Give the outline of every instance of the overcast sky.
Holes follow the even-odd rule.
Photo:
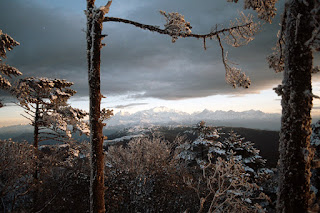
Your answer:
[[[280,112],[280,102],[271,88],[281,82],[282,74],[276,74],[268,68],[265,58],[270,52],[275,43],[280,18],[277,14],[273,24],[266,24],[262,27],[261,31],[249,45],[235,49],[225,45],[230,60],[238,65],[251,78],[252,84],[249,89],[234,89],[224,82],[225,71],[221,59],[221,54],[217,41],[207,41],[207,51],[203,49],[202,41],[191,38],[179,38],[177,42],[173,44],[170,37],[142,30],[133,26],[120,23],[104,23],[104,33],[108,34],[104,41],[108,45],[102,49],[101,79],[103,95],[109,97],[103,101],[105,106],[112,107],[116,110],[136,110],[153,107],[159,105],[164,105],[186,111],[193,111],[205,109],[233,109],[238,111],[253,109],[259,109],[269,112]],[[20,69],[24,76],[34,76],[66,79],[75,83],[73,87],[78,92],[73,99],[73,104],[80,105],[86,109],[88,92],[85,31],[86,27],[86,19],[84,12],[86,5],[86,0],[0,0],[0,28],[22,44],[8,54],[8,58],[6,62]],[[163,27],[165,20],[160,14],[159,9],[168,12],[178,12],[184,15],[186,20],[191,23],[193,33],[207,33],[217,25],[227,27],[230,20],[237,17],[243,6],[242,0],[237,4],[229,3],[225,0],[205,0],[199,1],[189,0],[114,0],[110,9],[109,16],[125,18],[147,24],[156,25]],[[107,2],[99,0],[95,4],[102,5]]]

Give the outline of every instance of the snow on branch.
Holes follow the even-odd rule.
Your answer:
[[[73,86],[73,83],[65,80],[57,79],[39,78],[27,77],[29,78],[20,79],[11,91],[19,100],[21,105],[28,107],[32,104],[36,104],[37,103],[42,104],[47,106],[51,106],[59,104],[61,105],[65,105],[68,99],[77,92],[67,87]]]
[[[280,25],[281,27],[279,31],[278,32],[277,37],[278,39],[276,45],[273,49],[273,53],[267,57],[267,61],[269,65],[269,68],[274,69],[276,73],[281,72],[284,70],[284,48],[283,48],[285,44],[284,37],[286,35],[284,35],[286,23],[287,15],[287,7],[285,7],[285,9],[281,18],[281,22]]]
[[[229,28],[225,28],[218,30],[211,31],[210,33],[206,34],[196,34],[190,33],[180,32],[177,34],[167,29],[162,29],[158,26],[149,25],[145,24],[141,24],[141,23],[125,19],[114,17],[105,17],[103,22],[118,22],[123,23],[130,24],[142,29],[151,31],[152,32],[156,32],[160,34],[163,34],[171,36],[183,37],[183,38],[187,37],[191,37],[200,39],[204,39],[208,38],[213,39],[216,35],[220,34],[224,34],[240,28],[250,28],[251,25],[253,25],[253,22],[245,23],[241,25],[237,26],[233,26]]]
[[[209,33],[205,34],[195,34],[191,32],[192,27],[189,22],[185,21],[184,16],[178,13],[167,13],[163,11],[159,11],[166,18],[166,22],[164,30],[157,26],[143,24],[133,21],[125,19],[113,17],[105,17],[103,22],[118,22],[123,23],[130,24],[142,29],[147,30],[154,32],[171,36],[173,44],[179,37],[185,38],[188,37],[203,39],[204,49],[206,49],[206,38],[212,39],[216,38],[219,42],[222,52],[222,58],[226,71],[226,77],[227,83],[231,84],[234,87],[241,87],[248,88],[250,84],[250,79],[239,69],[232,67],[228,65],[226,57],[224,53],[222,44],[220,39],[222,36],[226,43],[234,47],[238,47],[247,44],[254,39],[254,35],[257,33],[260,28],[260,23],[253,22],[253,16],[249,14],[248,16],[247,16],[240,12],[240,18],[230,22],[230,26],[228,28],[218,29],[217,25],[216,28]]]
[[[257,23],[253,22],[253,15],[250,14],[246,15],[242,12],[239,13],[239,18],[236,18],[235,21],[230,21],[230,29],[227,34],[223,33],[225,36],[224,40],[230,45],[234,47],[237,47],[246,45],[251,41],[254,39],[254,35],[258,32],[261,27],[260,28],[260,24],[258,21]],[[246,24],[247,23],[251,23],[251,24],[245,27],[238,27]]]
[[[186,22],[183,15],[180,14],[176,12],[168,13],[167,13],[164,11],[160,10],[160,14],[164,16],[166,20],[165,29],[166,30],[171,33],[173,34],[172,39],[173,44],[178,38],[178,35],[181,34],[187,34],[185,35],[191,34],[191,28],[190,22]]]
[[[208,154],[208,159],[209,163],[202,168],[204,174],[198,180],[188,177],[184,177],[184,181],[187,186],[195,191],[199,199],[200,208],[198,212],[203,212],[205,208],[209,208],[208,212],[264,212],[263,207],[257,203],[253,203],[257,200],[263,200],[269,203],[270,198],[262,192],[259,194],[259,187],[257,184],[249,182],[249,178],[246,174],[244,167],[233,158],[227,161],[219,157],[212,163],[212,156]]]
[[[108,110],[110,109],[103,108],[100,113],[100,119],[101,121],[105,121],[111,118],[114,114],[113,115],[113,110]]]
[[[8,35],[3,33],[1,29],[0,31],[0,73],[1,71],[0,77],[0,88],[3,89],[8,89],[11,87],[11,83],[4,77],[1,74],[2,74],[9,77],[22,75],[22,74],[18,69],[3,63],[2,60],[3,59],[7,58],[6,53],[8,51],[12,50],[14,46],[16,46],[20,44],[20,43],[16,41],[11,37]],[[0,101],[0,103],[0,108],[2,105]]]
[[[20,43],[16,41],[10,36],[6,34],[3,33],[1,29],[0,32],[0,60],[1,62],[1,58],[6,58],[6,50],[10,51],[11,50],[12,50],[14,46],[20,45]]]
[[[276,45],[273,49],[273,53],[267,57],[267,61],[269,65],[269,68],[273,69],[276,73],[281,72],[284,70],[284,48],[283,50],[284,42],[282,35],[281,37],[278,37],[278,41]]]
[[[279,0],[245,0],[244,3],[244,9],[250,9],[250,8],[254,10],[258,13],[258,17],[261,19],[266,21],[270,23],[272,22],[272,19],[276,14],[277,9],[275,7],[275,3]],[[229,2],[233,2],[237,3],[239,1],[237,0],[226,0]]]
[[[43,126],[54,131],[58,133],[61,131],[66,133],[66,136],[70,138],[72,137],[71,133],[76,132],[80,132],[80,134],[84,134],[88,136],[90,134],[90,130],[88,122],[83,121],[88,114],[86,111],[68,106],[63,106],[53,111],[45,111],[43,114]],[[72,130],[68,127],[71,125],[72,126]]]
[[[76,91],[69,88],[74,83],[68,81],[59,79],[37,78],[27,78],[19,80],[12,90],[12,93],[16,96],[20,103],[18,105],[25,109],[25,113],[24,117],[31,121],[32,126],[36,126],[40,129],[45,129],[45,132],[41,132],[40,136],[41,140],[45,140],[42,135],[51,133],[56,135],[55,140],[64,140],[72,137],[72,133],[77,132],[81,134],[89,135],[90,131],[89,124],[85,120],[88,115],[86,111],[72,107],[67,103],[70,97],[74,95]]]
[[[0,75],[0,88],[5,89],[7,89],[11,87],[11,83],[5,78]]]
[[[16,68],[6,64],[0,64],[0,69],[1,73],[11,78],[12,76],[16,76],[14,77],[19,76],[23,74]]]
[[[225,79],[227,83],[231,85],[235,88],[238,87],[242,87],[247,88],[250,86],[251,82],[250,78],[243,72],[242,73],[241,69],[234,67],[230,67],[230,65],[228,63],[227,56],[227,52],[225,55],[224,50],[219,34],[218,36],[217,34],[217,39],[218,39],[222,54],[222,60],[225,67],[226,72]]]

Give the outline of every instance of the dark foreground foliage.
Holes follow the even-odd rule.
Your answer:
[[[258,172],[263,168],[261,162],[247,172],[249,166],[244,164],[236,153],[230,150],[226,150],[226,155],[221,155],[223,147],[231,142],[224,137],[219,140],[219,134],[214,129],[203,128],[212,132],[199,132],[195,134],[195,140],[189,141],[182,137],[178,137],[172,142],[168,142],[164,138],[153,136],[132,139],[126,146],[111,146],[106,153],[105,181],[106,193],[105,199],[107,212],[232,212],[240,210],[244,212],[265,212],[273,209],[271,197],[273,193],[263,185],[273,183],[272,177],[257,180]],[[0,162],[0,212],[89,212],[89,188],[90,182],[89,145],[72,143],[62,145],[42,146],[39,150],[35,150],[33,146],[25,143],[16,143],[10,141],[1,141]],[[231,143],[239,144],[244,147],[253,147],[248,142],[242,142],[242,138]],[[255,148],[250,148],[253,152],[257,152]],[[217,146],[221,147],[221,151],[217,150]],[[39,171],[36,177],[34,171]],[[249,159],[256,159],[252,155]]]

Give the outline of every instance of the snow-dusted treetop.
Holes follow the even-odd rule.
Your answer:
[[[66,105],[67,100],[76,93],[76,91],[68,88],[74,84],[65,80],[55,79],[42,78],[26,77],[28,78],[20,79],[12,90],[13,94],[17,97],[20,102],[20,105],[24,106],[25,108],[29,109],[29,104],[35,104],[37,103],[50,106],[49,105],[53,106],[58,104],[62,105]]]

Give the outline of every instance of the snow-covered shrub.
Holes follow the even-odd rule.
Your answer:
[[[33,201],[33,205],[34,211],[53,212],[85,212],[89,211],[89,187],[90,183],[89,146],[87,143],[70,143],[72,144],[54,145],[45,145],[39,147],[39,167],[41,168],[39,171],[39,180],[37,186],[37,199]]]
[[[136,138],[130,141],[126,147],[118,147],[114,146],[109,148],[106,154],[106,185],[107,189],[106,193],[108,196],[106,197],[107,207],[110,212],[182,212],[188,208],[192,212],[197,211],[197,198],[194,193],[183,181],[182,176],[184,176],[184,166],[177,164],[174,153],[173,146],[168,144],[168,142],[158,137],[150,138]]]
[[[184,143],[177,147],[177,158],[185,162],[190,166],[196,169],[198,167],[204,168],[204,166],[208,164],[208,156],[210,156],[210,160],[214,163],[220,158],[226,162],[233,161],[238,164],[241,164],[250,183],[260,185],[259,189],[261,193],[266,193],[275,198],[275,193],[273,181],[274,171],[265,167],[266,160],[262,158],[259,154],[260,151],[254,147],[254,143],[245,140],[244,138],[232,131],[227,134],[223,133],[220,133],[218,129],[214,127],[206,126],[205,122],[201,121],[195,126],[194,130],[198,137],[193,141]],[[269,202],[261,203],[264,206],[269,205]]]
[[[126,148],[122,147],[118,147],[112,146],[110,147],[106,156],[107,166],[116,170],[127,172],[133,172],[141,174],[146,173],[150,173],[158,172],[166,166],[170,164],[170,154],[171,150],[169,145],[164,139],[157,137],[151,138],[135,138],[129,142]]]
[[[267,205],[269,198],[263,192],[260,186],[253,181],[241,162],[231,155],[228,159],[216,156],[214,152],[209,152],[214,142],[207,140],[196,140],[194,150],[190,149],[193,145],[184,141],[181,141],[181,137],[171,144],[160,138],[155,137],[151,138],[136,138],[129,142],[126,147],[118,146],[111,146],[106,154],[106,183],[108,196],[106,197],[107,207],[112,212],[182,212],[186,210],[191,212],[204,211],[228,212],[238,210],[242,212],[263,212],[264,210],[260,203]],[[218,131],[214,128],[199,124],[198,128],[200,137],[214,140],[220,137]],[[208,152],[201,159],[201,146]],[[193,156],[189,155],[197,149]],[[210,157],[208,161],[208,154]],[[182,157],[188,157],[188,159]]]
[[[79,144],[75,143],[60,145],[44,146],[40,146],[38,151],[35,147],[26,143],[16,143],[9,140],[0,141],[0,212],[85,212],[89,211],[89,192],[90,178],[89,155],[89,147],[87,143]],[[33,178],[37,170],[38,179]]]
[[[236,133],[232,131],[227,134],[223,133],[220,133],[218,129],[214,127],[206,126],[205,122],[201,121],[196,126],[194,129],[195,132],[198,136],[194,141],[185,143],[180,145],[177,149],[179,150],[178,158],[183,159],[192,164],[196,163],[201,165],[201,163],[206,163],[208,154],[213,157],[212,161],[220,157],[225,160],[233,159],[243,165],[247,173],[253,178],[257,178],[263,174],[272,174],[272,171],[264,168],[266,160],[262,158],[259,154],[260,151],[254,147],[254,143],[247,141],[242,137]]]
[[[26,208],[30,205],[30,192],[33,188],[33,174],[35,170],[35,165],[36,159],[34,155],[34,147],[26,143],[16,143],[11,140],[7,140],[1,141],[0,139],[0,200],[1,198],[0,212],[9,212],[16,211],[17,208],[21,211]]]
[[[250,183],[249,178],[241,163],[232,158],[227,161],[219,157],[213,162],[211,162],[213,156],[209,155],[209,162],[202,165],[202,174],[197,178],[184,178],[187,185],[195,191],[199,199],[199,205],[200,207],[198,212],[266,212],[258,202],[270,200],[267,196],[259,190],[260,187],[255,183]]]

